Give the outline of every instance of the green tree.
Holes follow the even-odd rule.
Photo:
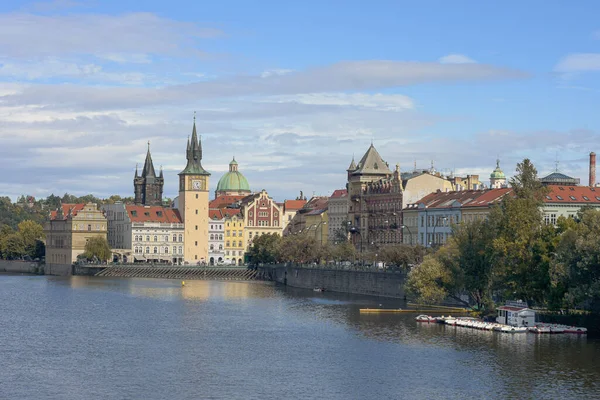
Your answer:
[[[568,308],[583,307],[600,314],[600,211],[589,209],[580,214],[580,222],[574,227],[563,233],[556,248],[556,256],[551,262],[551,274],[553,290],[558,294],[562,294],[561,305]]]
[[[386,264],[393,265],[407,269],[411,266],[421,264],[426,253],[426,248],[419,245],[415,246],[411,246],[404,244],[397,244],[399,245],[386,246],[382,247],[379,252],[380,257]]]
[[[94,260],[101,261],[106,261],[110,259],[112,255],[109,245],[105,237],[97,236],[89,239],[86,244],[84,253],[82,254],[82,258],[92,261]]]
[[[549,290],[548,265],[549,248],[541,244],[540,239],[551,231],[543,231],[543,222],[541,210],[543,203],[543,196],[547,193],[547,189],[543,187],[537,178],[537,172],[530,160],[526,159],[517,165],[517,173],[510,182],[513,191],[512,195],[505,196],[498,207],[494,207],[489,217],[490,228],[496,235],[493,245],[495,251],[494,264],[494,271],[498,278],[499,288],[503,290],[506,297],[518,298],[539,303],[544,302],[544,295]]]
[[[339,262],[346,261],[354,261],[356,258],[356,250],[352,243],[346,240],[347,241],[340,242],[334,245],[331,252],[331,255],[334,260]]]
[[[417,302],[428,304],[438,304],[444,301],[450,294],[448,288],[452,286],[452,277],[450,272],[446,266],[434,255],[427,255],[419,266],[413,268],[408,275],[405,287],[408,293],[416,297]]]
[[[282,238],[277,234],[271,234],[267,234],[256,237],[253,241],[249,253],[249,259],[251,264],[256,265],[263,263],[273,263],[277,261],[279,243]]]
[[[22,236],[26,254],[27,254],[33,258],[36,258],[37,242],[45,238],[43,227],[38,223],[30,220],[26,220],[18,223],[18,233]]]
[[[3,238],[0,243],[1,251],[3,258],[8,259],[20,259],[26,254],[25,245],[22,236],[18,233],[12,233]]]

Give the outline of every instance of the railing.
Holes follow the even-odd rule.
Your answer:
[[[361,272],[372,272],[396,274],[408,272],[404,267],[390,266],[381,267],[374,265],[368,265],[352,264],[348,265],[342,264],[302,264],[288,263],[286,264],[262,264],[257,267],[260,268],[285,268],[283,267],[306,269],[331,270],[356,271]]]

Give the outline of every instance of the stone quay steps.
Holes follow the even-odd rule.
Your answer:
[[[185,267],[171,266],[167,267],[157,266],[109,266],[98,273],[94,276],[133,278],[147,278],[170,279],[193,280],[226,280],[243,281],[262,280],[257,271],[244,268],[195,267]]]

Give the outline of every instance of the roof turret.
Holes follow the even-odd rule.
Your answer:
[[[142,171],[142,177],[156,177],[156,175],[151,156],[150,149],[150,141],[148,141],[148,148],[146,157],[143,170]],[[136,168],[136,172],[137,174],[137,170]]]
[[[183,171],[178,174],[181,175],[210,175],[210,173],[203,168],[201,164],[202,156],[202,150],[201,139],[198,138],[195,121],[196,123],[195,113],[194,115],[193,129],[192,131],[191,144],[188,139],[188,142],[186,156],[187,160],[187,164]]]
[[[506,178],[504,173],[501,169],[499,165],[500,161],[499,159],[495,160],[497,161],[496,167],[489,177],[492,179],[504,179]]]

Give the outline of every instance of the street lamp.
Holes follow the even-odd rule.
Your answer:
[[[401,225],[401,228],[402,230],[406,228],[407,229],[409,233],[410,243],[411,247],[413,244],[412,237],[412,233],[409,227],[405,225]]]
[[[327,225],[327,222],[325,221],[323,221],[316,225],[315,232],[315,241],[316,239],[316,238],[319,226],[323,225]],[[320,243],[322,247],[323,244],[323,233],[321,231]]]
[[[361,240],[360,243],[360,250],[359,250],[361,257],[361,265],[362,265],[364,261],[363,256],[363,239],[362,234],[361,234],[359,229],[355,227],[351,227],[349,230],[350,233],[360,235]]]

